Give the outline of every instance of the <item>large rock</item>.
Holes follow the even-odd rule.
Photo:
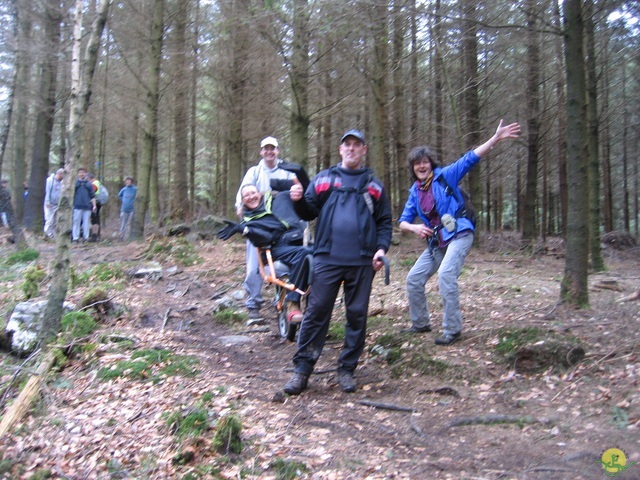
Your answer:
[[[160,280],[163,276],[163,270],[162,266],[159,262],[155,261],[148,261],[134,268],[127,271],[127,275],[138,278],[145,278],[156,281]]]
[[[43,318],[47,302],[47,300],[31,300],[17,304],[5,328],[5,336],[9,339],[11,350],[18,355],[22,356],[26,356],[33,352],[37,347],[39,338],[43,323]],[[76,310],[76,306],[69,302],[64,302],[63,307],[63,314]]]

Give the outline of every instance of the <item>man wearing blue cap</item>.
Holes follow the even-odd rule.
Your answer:
[[[300,185],[294,185],[289,192],[297,213],[304,220],[317,219],[315,231],[313,284],[304,317],[300,327],[297,351],[293,358],[294,374],[284,388],[284,393],[297,395],[307,388],[308,380],[323,349],[335,301],[342,284],[344,289],[346,320],[344,346],[338,361],[338,383],[344,392],[354,392],[357,387],[354,374],[360,356],[364,350],[369,299],[374,273],[384,265],[380,259],[387,251],[391,242],[392,226],[390,204],[383,185],[363,163],[368,148],[364,136],[359,130],[350,130],[342,136],[339,151],[342,159],[341,163],[317,174],[304,192]]]

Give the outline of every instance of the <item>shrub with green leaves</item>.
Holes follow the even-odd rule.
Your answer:
[[[93,306],[97,310],[103,314],[114,307],[109,300],[109,296],[105,288],[101,287],[94,287],[89,290],[82,298],[78,304],[79,309],[83,309],[89,306]]]
[[[345,323],[341,321],[332,321],[329,326],[327,334],[327,340],[334,341],[340,340],[344,338],[345,334]]]
[[[380,356],[390,365],[398,361],[402,356],[402,351],[401,347],[404,339],[393,333],[386,333],[377,338],[374,345],[369,350],[371,354]]]
[[[499,330],[498,333],[499,341],[495,348],[497,353],[502,356],[507,357],[521,347],[530,343],[533,343],[545,335],[543,333],[540,329],[534,327],[514,328],[505,327]]]
[[[74,266],[71,266],[69,272],[69,288],[72,290],[79,286],[88,284],[90,280],[90,275],[89,271],[84,271],[78,272]]]
[[[214,314],[214,319],[217,323],[229,326],[242,323],[247,319],[247,315],[236,311],[231,309],[224,309],[219,311]]]
[[[392,376],[396,378],[400,377],[408,371],[414,371],[421,375],[428,375],[443,378],[445,374],[450,375],[449,371],[452,367],[444,361],[438,360],[424,353],[414,353],[409,360],[395,365],[394,366],[391,371]]]
[[[98,282],[105,282],[113,280],[121,279],[125,277],[125,269],[122,263],[116,262],[104,262],[96,265],[90,269],[89,273],[92,279]]]

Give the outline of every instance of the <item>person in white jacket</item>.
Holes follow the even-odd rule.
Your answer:
[[[44,227],[44,233],[46,238],[54,238],[57,221],[58,206],[60,197],[65,170],[61,168],[47,178],[45,186],[44,211],[44,218],[45,222]]]
[[[277,139],[270,136],[263,139],[260,144],[260,153],[261,159],[258,164],[248,169],[241,183],[236,196],[236,208],[238,217],[242,217],[242,188],[247,185],[255,185],[261,194],[271,190],[271,180],[290,180],[297,179],[295,174],[279,167],[283,160],[278,158],[279,151]],[[259,312],[263,300],[261,291],[263,283],[259,270],[259,265],[256,248],[247,239],[246,246],[246,273],[245,280],[243,285],[247,294],[247,299],[245,303],[250,318],[256,320],[262,318]]]

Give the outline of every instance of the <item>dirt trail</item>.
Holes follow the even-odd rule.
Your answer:
[[[640,408],[638,350],[640,331],[640,303],[618,301],[640,286],[640,262],[638,252],[606,252],[608,272],[590,277],[590,309],[579,312],[556,304],[564,266],[560,242],[536,258],[519,253],[512,238],[485,239],[493,246],[472,250],[460,282],[465,322],[462,341],[448,347],[437,347],[432,341],[439,332],[441,313],[435,278],[426,286],[433,312],[434,332],[416,337],[398,333],[409,324],[403,279],[422,245],[407,238],[391,250],[391,285],[385,286],[380,275],[375,281],[366,350],[355,376],[360,387],[355,394],[342,393],[333,372],[341,346],[339,338],[329,341],[307,391],[298,397],[286,397],[279,392],[290,375],[295,345],[278,337],[275,310],[269,312],[267,326],[224,325],[212,315],[216,297],[240,288],[243,275],[244,243],[211,241],[196,244],[202,262],[156,281],[138,278],[113,283],[114,302],[124,308],[121,315],[107,319],[100,333],[130,338],[130,344],[102,340],[92,352],[77,356],[49,381],[41,405],[0,443],[4,461],[15,462],[4,478],[25,478],[42,469],[51,469],[52,478],[277,478],[274,461],[299,462],[307,468],[298,478],[331,479],[598,479],[607,477],[599,461],[607,448],[622,448],[629,461],[640,461]],[[523,375],[499,360],[495,348],[505,327],[529,327],[577,338],[587,351],[584,361],[566,371],[553,370]],[[207,405],[213,423],[230,412],[242,418],[244,450],[239,456],[223,457],[208,448],[213,428],[198,439],[178,443],[165,426],[164,413],[193,409],[208,391],[213,397]],[[106,382],[96,379],[97,371],[130,357],[132,344],[139,350],[147,348],[167,349],[177,355],[191,355],[199,360],[197,376],[167,376],[157,383],[120,378]],[[73,262],[81,269],[103,262],[140,262],[146,244],[105,242],[72,247]],[[401,356],[391,364],[373,347],[389,340],[394,337]],[[185,465],[174,464],[174,456],[188,448],[194,455]],[[640,466],[631,466],[619,478],[640,478]],[[52,254],[53,246],[43,246],[42,261]],[[229,335],[246,337],[244,342],[230,343]],[[341,311],[338,304],[333,320],[339,324]],[[601,287],[615,282],[620,291]],[[162,265],[172,266],[170,257]]]

